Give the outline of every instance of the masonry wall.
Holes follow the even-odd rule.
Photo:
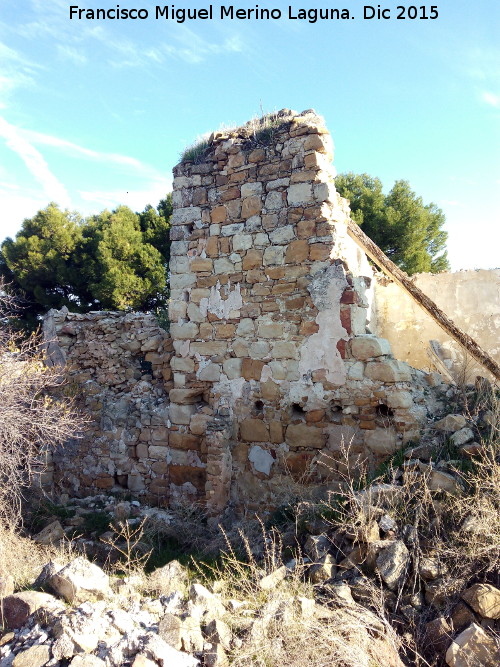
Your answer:
[[[49,312],[44,325],[50,361],[63,366],[70,385],[83,391],[82,403],[92,418],[88,432],[54,454],[55,488],[81,495],[103,490],[129,492],[166,505],[178,501],[201,504],[216,516],[230,507],[239,512],[276,508],[306,483],[322,493],[335,489],[348,469],[354,476],[372,468],[419,435],[419,425],[427,415],[428,376],[393,358],[389,342],[368,332],[374,275],[365,255],[345,232],[349,208],[334,189],[333,142],[320,117],[310,111],[300,114],[284,111],[264,124],[250,124],[230,133],[212,135],[208,146],[174,168],[171,261],[170,333],[166,334],[151,315],[110,313],[70,314],[66,310]]]
[[[209,148],[195,161],[184,162],[174,169],[171,265],[171,333],[173,341],[170,444],[194,452],[207,451],[205,494],[208,507],[216,514],[229,504],[243,510],[276,506],[293,485],[302,482],[332,487],[348,467],[359,474],[363,466],[373,467],[407,441],[418,437],[418,424],[425,414],[426,379],[392,358],[389,344],[368,334],[366,329],[373,272],[364,255],[346,233],[347,204],[334,191],[331,138],[320,117],[311,112],[297,114],[282,112],[272,132],[249,125],[231,134],[211,136]]]
[[[49,362],[64,368],[66,379],[65,392],[79,396],[79,406],[89,417],[88,425],[81,438],[69,442],[55,452],[49,470],[53,475],[44,475],[45,485],[53,484],[56,490],[74,495],[86,495],[106,490],[125,491],[143,495],[154,501],[176,493],[175,461],[170,463],[171,474],[167,480],[164,475],[168,466],[165,456],[168,445],[168,390],[171,374],[169,363],[173,343],[153,316],[141,313],[98,312],[85,314],[69,313],[65,307],[60,311],[51,310],[44,320],[44,334]]]
[[[473,381],[476,375],[488,375],[487,371],[469,358],[464,358],[461,347],[449,338],[443,330],[397,285],[382,278],[376,282],[375,293],[376,329],[380,335],[388,339],[397,357],[420,369],[432,368],[432,362],[428,355],[429,341],[438,341],[440,355],[455,378]],[[493,269],[434,274],[419,274],[414,277],[415,284],[437,304],[461,329],[472,337],[493,359],[500,363],[500,346],[498,333],[500,329],[500,269]]]

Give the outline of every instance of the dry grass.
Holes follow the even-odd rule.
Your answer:
[[[276,667],[284,665],[288,667],[368,667],[398,665],[398,639],[384,619],[354,603],[343,603],[340,599],[330,606],[314,603],[315,589],[306,576],[308,567],[299,556],[286,566],[282,559],[282,546],[279,531],[266,531],[261,523],[264,552],[261,560],[254,556],[255,549],[244,534],[239,534],[245,550],[244,559],[233,547],[229,539],[220,566],[211,572],[216,578],[214,586],[231,612],[225,619],[238,639],[230,653],[230,663],[237,667]],[[286,576],[268,588],[261,585],[263,577],[279,571],[283,572],[286,567]]]

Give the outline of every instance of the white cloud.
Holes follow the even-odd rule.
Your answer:
[[[77,64],[87,64],[87,58],[85,54],[73,47],[67,45],[59,44],[57,46],[57,50],[60,56],[64,60],[70,60]]]
[[[7,146],[21,158],[30,172],[42,187],[46,197],[56,202],[64,207],[70,207],[70,198],[64,186],[51,171],[47,163],[41,153],[20,133],[16,127],[7,122],[4,118],[0,117],[0,136],[4,138]]]
[[[114,153],[101,152],[90,149],[61,138],[31,130],[20,130],[21,135],[32,143],[38,145],[43,145],[53,147],[59,149],[66,154],[86,158],[97,162],[117,165],[129,167],[145,175],[152,176],[156,176],[157,172],[151,167],[141,162],[135,158],[120,154]]]
[[[22,189],[19,185],[7,182],[0,182],[0,199],[2,203],[2,214],[0,218],[0,242],[8,236],[14,237],[19,230],[21,226],[23,219],[31,217],[40,209],[46,206],[48,202],[46,198],[38,192],[26,189]]]
[[[96,206],[108,208],[114,208],[121,204],[129,206],[133,211],[140,211],[144,209],[147,204],[156,205],[172,188],[172,183],[171,179],[163,178],[158,178],[142,189],[130,190],[94,191],[79,191],[80,198],[89,203],[88,212],[96,212]]]
[[[481,96],[482,100],[487,104],[494,107],[495,108],[500,108],[500,95],[497,95],[488,91],[484,91]]]

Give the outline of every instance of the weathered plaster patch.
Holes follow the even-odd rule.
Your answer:
[[[208,312],[214,314],[221,319],[228,319],[231,317],[239,317],[239,311],[243,304],[240,285],[238,282],[231,292],[231,284],[224,285],[221,292],[221,286],[218,280],[216,285],[211,287],[210,292],[210,296],[202,298],[200,302],[200,311],[205,318]]]
[[[254,445],[250,450],[248,456],[249,459],[252,463],[256,471],[261,472],[269,476],[270,472],[272,466],[275,461],[272,455],[267,451],[258,445]]]
[[[346,373],[344,363],[336,347],[339,340],[348,340],[348,335],[340,321],[340,301],[343,291],[348,285],[342,265],[330,265],[325,269],[315,274],[308,288],[312,299],[319,311],[315,321],[319,326],[318,332],[310,336],[300,348],[299,372],[302,376],[309,375],[316,370],[324,369],[326,373],[326,379],[333,384],[340,385],[344,384],[346,380]]]

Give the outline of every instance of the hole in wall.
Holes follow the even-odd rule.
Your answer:
[[[254,407],[255,411],[260,413],[263,412],[264,406],[264,404],[262,400],[257,400],[256,402],[255,400]]]
[[[376,413],[378,416],[387,417],[393,417],[394,415],[394,411],[385,404],[380,404],[376,406]]]
[[[140,368],[140,369],[143,374],[151,374],[151,376],[153,372],[152,363],[150,362],[145,360],[145,358],[141,357],[139,358]]]
[[[295,403],[291,405],[292,411],[292,416],[298,417],[302,417],[305,415],[305,411],[303,405],[302,407],[299,403]]]

